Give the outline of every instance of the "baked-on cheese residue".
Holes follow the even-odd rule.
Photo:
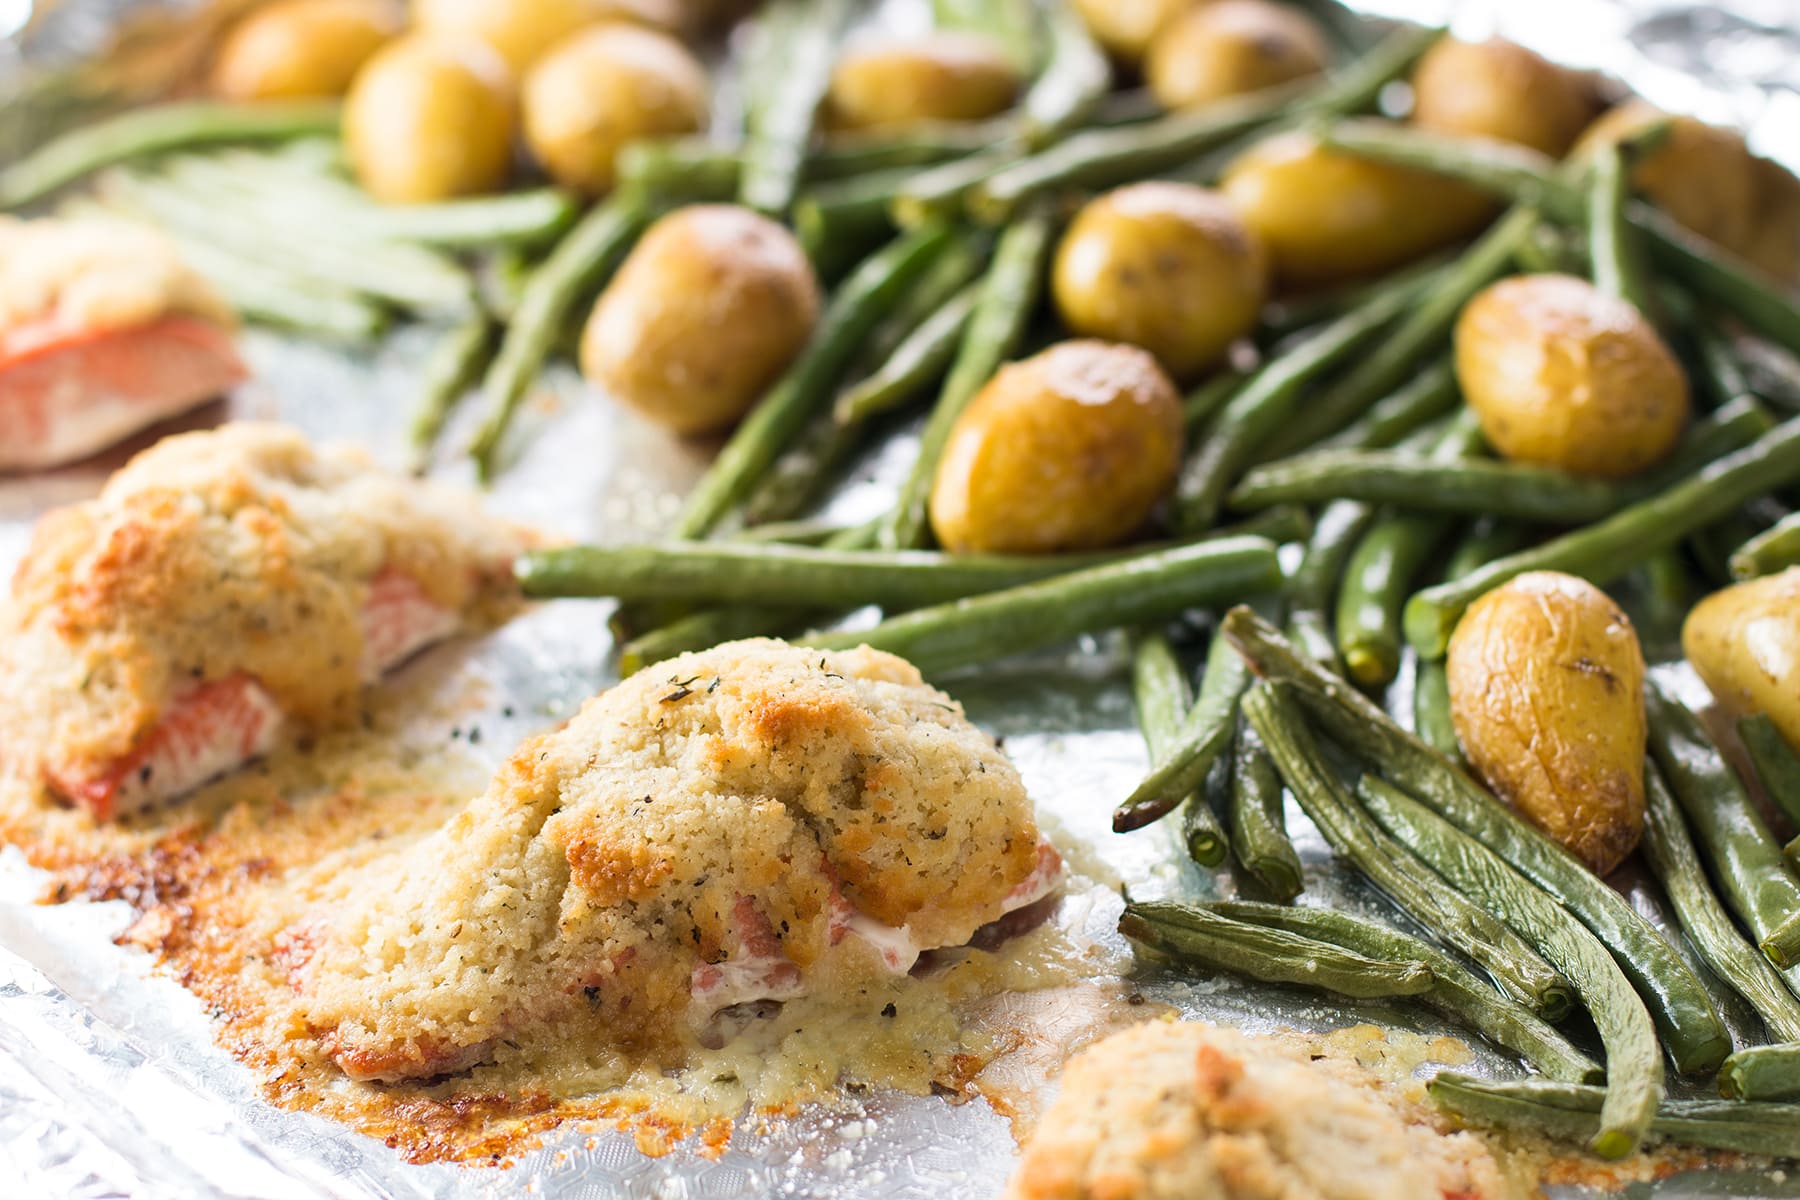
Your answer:
[[[224,327],[235,321],[229,308],[206,281],[185,264],[169,240],[148,226],[97,218],[24,220],[0,215],[0,355],[24,347],[11,344],[18,339],[41,339],[60,334],[124,329],[173,314],[194,316]]]
[[[392,1081],[454,1073],[555,1029],[584,1024],[612,1038],[674,1055],[727,1041],[755,1013],[742,1010],[809,995],[860,994],[913,968],[922,949],[963,945],[982,927],[1049,895],[1060,877],[1060,859],[1040,836],[1018,773],[993,742],[903,660],[867,649],[831,654],[758,639],[680,657],[637,675],[589,702],[567,726],[522,745],[484,794],[434,836],[329,881],[310,915],[277,937],[277,954],[290,965],[300,1013],[337,1065],[355,1079]]]
[[[350,448],[316,448],[296,431],[273,425],[240,424],[166,439],[115,473],[98,498],[44,516],[0,610],[0,765],[106,817],[169,797],[268,748],[279,726],[315,731],[354,717],[364,684],[430,640],[498,618],[515,601],[509,562],[524,542],[518,530],[482,512],[470,498],[380,471]]]
[[[1033,1137],[1007,1189],[1006,1200],[1281,1200],[1475,1200],[1510,1194],[1509,1184],[1483,1142],[1470,1133],[1445,1134],[1409,1116],[1367,1073],[1338,1062],[1315,1062],[1290,1040],[1249,1036],[1201,1022],[1154,1021],[1111,1036],[1073,1057],[1063,1074],[1060,1093]]]

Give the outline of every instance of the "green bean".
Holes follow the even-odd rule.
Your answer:
[[[740,638],[798,631],[832,616],[831,610],[813,608],[797,609],[737,604],[727,608],[712,608],[690,613],[630,639],[620,649],[620,674],[630,675],[645,666],[691,651],[700,650]],[[793,529],[801,536],[784,538],[798,544],[821,544],[826,550],[851,551],[869,548],[874,536],[873,522],[857,526],[835,529],[819,540],[810,528]],[[736,540],[766,544],[777,539],[784,531],[773,525],[737,532]]]
[[[1526,273],[1557,273],[1578,275],[1587,273],[1589,269],[1588,257],[1584,252],[1585,248],[1572,244],[1565,231],[1548,221],[1539,220],[1534,225],[1530,234],[1520,242],[1515,255],[1518,266]]]
[[[1428,661],[1420,660],[1417,665],[1413,697],[1413,719],[1415,733],[1424,743],[1453,761],[1461,761],[1461,744],[1453,719],[1447,671],[1441,660]]]
[[[878,370],[838,397],[832,418],[841,425],[857,425],[902,407],[948,370],[969,325],[982,292],[982,285],[974,282],[950,300],[899,344]]]
[[[1645,861],[1667,894],[1686,937],[1706,966],[1749,1004],[1773,1036],[1782,1041],[1800,1040],[1800,1003],[1765,957],[1739,933],[1707,878],[1685,820],[1661,772],[1654,762],[1645,763],[1646,812],[1642,848]]]
[[[1519,574],[1532,570],[1560,570],[1584,576],[1602,587],[1650,555],[1679,542],[1686,535],[1724,517],[1749,500],[1800,477],[1800,417],[1781,424],[1749,446],[1719,459],[1657,496],[1637,502],[1592,525],[1500,559],[1464,577],[1420,592],[1409,601],[1403,618],[1409,642],[1425,657],[1441,657],[1461,612],[1479,596]]]
[[[1390,513],[1379,518],[1358,542],[1347,561],[1337,600],[1335,630],[1339,655],[1351,680],[1368,687],[1384,686],[1395,678],[1400,663],[1403,638],[1400,623],[1402,610],[1416,576],[1450,530],[1453,521],[1435,511]],[[1479,424],[1466,410],[1432,451],[1432,462],[1466,466],[1474,465],[1465,456],[1481,451],[1483,441]]]
[[[653,545],[565,547],[529,552],[515,561],[515,574],[523,592],[533,598],[610,596],[626,601],[674,601],[714,603],[736,600],[769,605],[813,605],[838,608],[875,604],[891,610],[909,609],[1030,583],[1136,556],[1129,551],[1067,555],[991,555],[906,551],[895,552],[843,551],[788,545],[680,541]]]
[[[1455,765],[1396,724],[1379,706],[1307,659],[1249,608],[1240,606],[1227,614],[1220,628],[1260,674],[1293,685],[1310,715],[1340,744],[1495,852],[1567,907],[1609,948],[1652,1012],[1664,1043],[1680,1072],[1693,1075],[1714,1070],[1730,1048],[1729,1037],[1701,981],[1652,925],[1569,853],[1476,784]]]
[[[987,180],[1017,162],[1024,151],[1023,143],[1015,138],[998,142],[987,149],[918,173],[894,198],[891,208],[892,219],[903,228],[960,218],[972,193]]]
[[[1368,343],[1436,280],[1429,275],[1422,279],[1409,279],[1368,299],[1362,306],[1305,338],[1300,344],[1261,367],[1242,388],[1229,399],[1183,468],[1176,491],[1176,528],[1189,533],[1202,531],[1215,521],[1227,490],[1261,445],[1295,417],[1308,383]]]
[[[1750,1102],[1762,1102],[1800,1099],[1800,1043],[1791,1039],[1783,1043],[1742,1049],[1729,1056],[1721,1067],[1718,1078],[1719,1094],[1727,1099]]]
[[[1337,77],[1320,84],[1312,81],[1267,89],[1256,94],[1228,99],[1192,112],[1174,114],[1115,130],[1093,130],[1067,139],[984,181],[969,198],[969,207],[981,220],[1001,222],[1029,198],[1050,190],[1072,186],[1098,188],[1169,171],[1226,142],[1288,114],[1298,119],[1359,110],[1371,103],[1383,87],[1401,75],[1442,35],[1443,30],[1404,25]]]
[[[1376,348],[1261,448],[1266,459],[1280,458],[1338,432],[1413,374],[1419,362],[1441,348],[1448,340],[1454,323],[1466,301],[1506,271],[1521,240],[1528,234],[1536,215],[1525,209],[1515,209],[1498,221],[1441,275],[1432,277],[1431,286],[1408,315],[1382,338]]]
[[[1090,117],[1090,124],[1099,127],[1109,127],[1136,124],[1151,120],[1164,114],[1166,110],[1147,87],[1140,86],[1134,88],[1112,91],[1101,98]]]
[[[1745,541],[1731,555],[1728,562],[1733,579],[1744,580],[1780,572],[1800,563],[1800,513],[1794,513]]]
[[[1574,916],[1518,873],[1501,858],[1409,796],[1376,777],[1364,776],[1357,792],[1364,805],[1387,832],[1425,860],[1437,873],[1516,929],[1568,979],[1587,1008],[1606,1049],[1608,1082],[1599,1132],[1588,1144],[1601,1157],[1619,1159],[1636,1149],[1646,1133],[1663,1094],[1663,1072],[1653,1020],[1630,983],[1604,947]]]
[[[864,643],[906,657],[928,676],[1065,641],[1082,633],[1161,620],[1188,607],[1203,607],[1236,595],[1267,590],[1279,583],[1280,569],[1274,545],[1264,539],[1233,537],[1171,548],[1125,559],[1037,583],[909,612],[867,629],[808,635],[802,643],[828,649],[848,649]]]
[[[1044,15],[1047,45],[1044,65],[1021,100],[1027,143],[1035,147],[1055,140],[1070,129],[1084,123],[1111,86],[1113,73],[1105,54],[1095,42],[1081,16],[1068,4],[1051,5]]]
[[[1738,719],[1735,726],[1739,739],[1750,759],[1767,798],[1784,815],[1791,829],[1800,829],[1800,759],[1767,713],[1752,713]],[[1791,845],[1787,855],[1792,862],[1797,857]]]
[[[338,131],[339,105],[319,102],[243,104],[193,101],[135,109],[91,123],[56,138],[0,170],[0,210],[19,209],[99,169],[136,158],[204,145],[277,141]]]
[[[734,540],[748,544],[786,543],[803,546],[822,546],[829,542],[838,542],[846,535],[860,533],[866,537],[873,537],[873,521],[855,525],[844,525],[816,518],[763,523],[736,531]],[[866,540],[855,545],[834,547],[841,549],[866,548]]]
[[[1298,854],[1286,831],[1283,787],[1276,765],[1254,729],[1240,722],[1230,756],[1229,827],[1231,848],[1241,866],[1283,904],[1299,896],[1305,883]]]
[[[298,160],[291,155],[233,151],[203,155],[187,154],[162,164],[167,176],[223,194],[229,192],[249,203],[316,223],[315,228],[339,227],[367,237],[453,249],[472,249],[541,244],[560,236],[576,218],[579,205],[567,191],[546,187],[495,195],[419,204],[381,204],[326,165]]]
[[[1507,925],[1443,883],[1419,858],[1384,833],[1356,804],[1291,701],[1274,686],[1259,682],[1242,699],[1243,712],[1273,757],[1286,785],[1334,851],[1367,877],[1413,919],[1488,972],[1502,992],[1549,1020],[1559,1020],[1568,1010],[1571,999],[1568,985],[1548,962]]]
[[[931,227],[903,236],[864,262],[830,299],[810,342],[784,375],[743,420],[689,498],[674,533],[678,539],[702,538],[755,487],[766,469],[829,399],[829,389],[868,333],[945,248],[951,235],[945,228]]]
[[[992,244],[989,238],[961,230],[869,335],[860,357],[858,374],[866,374],[878,369],[897,353],[903,342],[978,279],[988,265]]]
[[[1456,410],[1461,399],[1452,361],[1447,355],[1376,403],[1365,413],[1325,442],[1326,447],[1373,450],[1391,447],[1427,424]]]
[[[1693,826],[1697,841],[1721,886],[1725,900],[1757,940],[1761,950],[1776,967],[1785,969],[1800,964],[1800,885],[1783,860],[1779,846],[1737,776],[1708,737],[1698,718],[1654,683],[1645,689],[1650,747],[1684,813]]]
[[[1591,521],[1619,509],[1623,490],[1609,481],[1574,475],[1556,468],[1495,460],[1435,462],[1391,450],[1323,450],[1254,468],[1231,493],[1228,504],[1236,511],[1255,511],[1276,503],[1312,503],[1343,499],[1416,510],[1485,515],[1549,524]]]
[[[610,200],[591,209],[558,243],[543,262],[530,273],[512,320],[508,323],[498,351],[483,380],[482,391],[488,414],[469,447],[480,476],[491,477],[500,445],[518,407],[571,313],[584,298],[596,291],[621,260],[652,215],[647,200],[631,192],[617,192]]]
[[[817,181],[849,178],[897,167],[928,167],[977,152],[1016,135],[1016,124],[1009,116],[981,122],[940,122],[902,130],[832,134],[814,150],[807,166],[807,179]]]
[[[1376,516],[1369,505],[1340,500],[1327,505],[1320,514],[1301,562],[1288,585],[1290,635],[1308,658],[1334,673],[1341,668],[1330,614],[1345,564]]]
[[[1324,941],[1279,929],[1235,921],[1206,909],[1164,902],[1128,903],[1119,921],[1119,931],[1134,942],[1176,961],[1242,975],[1260,982],[1296,984],[1361,999],[1416,996],[1429,992],[1435,981],[1431,970],[1420,960],[1378,960]]]
[[[1553,160],[1525,147],[1487,140],[1447,137],[1389,123],[1343,122],[1324,134],[1325,143],[1344,151],[1450,176],[1543,210],[1570,224],[1581,221],[1584,198],[1580,188],[1558,175]],[[1792,353],[1800,353],[1800,307],[1751,268],[1739,265],[1657,209],[1639,200],[1627,204],[1626,217],[1644,238],[1649,253],[1703,297],[1729,309],[1774,342]]]
[[[1448,955],[1423,940],[1339,910],[1221,900],[1205,905],[1212,912],[1240,921],[1273,927],[1312,937],[1376,959],[1423,962],[1434,975],[1434,986],[1419,998],[1438,1011],[1473,1028],[1494,1043],[1511,1051],[1552,1080],[1595,1084],[1605,1077],[1601,1067],[1528,1009],[1508,999]]]
[[[1146,826],[1170,812],[1200,786],[1211,767],[1229,747],[1237,724],[1237,704],[1251,678],[1241,659],[1223,640],[1215,638],[1208,652],[1198,699],[1185,712],[1179,727],[1155,756],[1151,771],[1113,813],[1112,830],[1122,833]],[[1202,865],[1216,866],[1218,859]]]
[[[1699,380],[1712,394],[1715,404],[1722,404],[1755,394],[1730,336],[1709,313],[1694,313],[1687,326],[1699,353]]]
[[[1186,672],[1166,636],[1159,631],[1141,631],[1134,640],[1132,679],[1138,719],[1153,763],[1170,752],[1194,700]],[[1217,818],[1198,791],[1190,793],[1186,800],[1195,810],[1192,837],[1188,842],[1191,856],[1202,866],[1214,867],[1222,863],[1229,849],[1228,840]]]
[[[920,438],[917,456],[877,542],[882,549],[905,549],[923,545],[929,536],[928,501],[940,458],[959,417],[1019,343],[1037,305],[1055,225],[1050,212],[1038,210],[1021,217],[1002,235],[949,373]]]
[[[415,469],[422,471],[429,462],[431,451],[454,405],[481,374],[492,346],[494,328],[485,314],[477,314],[446,332],[423,368],[421,392],[409,433]]]
[[[743,518],[747,527],[788,520],[811,507],[865,443],[870,432],[865,423],[839,424],[828,413],[815,416],[795,440],[769,468],[743,505]]]
[[[1190,436],[1196,435],[1230,400],[1235,393],[1242,388],[1249,376],[1246,372],[1227,367],[1222,369],[1190,390],[1182,402],[1184,427]]]
[[[1410,263],[1375,278],[1321,291],[1315,291],[1292,297],[1281,297],[1265,308],[1257,339],[1265,344],[1276,342],[1301,332],[1312,326],[1336,319],[1359,307],[1409,278],[1416,279],[1435,273],[1452,262],[1452,256],[1440,253]]]
[[[840,36],[853,7],[844,0],[772,0],[758,17],[757,31],[766,42],[758,51],[764,62],[779,61],[771,76],[761,81],[748,106],[739,198],[744,205],[771,214],[786,214],[794,199],[812,139],[817,110],[828,89]]]
[[[1441,1072],[1428,1085],[1429,1094],[1439,1106],[1463,1118],[1506,1127],[1528,1125],[1561,1137],[1577,1140],[1593,1137],[1599,1125],[1598,1116],[1607,1093],[1596,1087],[1529,1081],[1498,1082]],[[1649,1127],[1651,1133],[1666,1140],[1706,1148],[1780,1157],[1800,1157],[1800,1106],[1671,1100],[1663,1102]]]
[[[815,261],[826,259],[836,250],[866,246],[892,234],[893,225],[889,212],[894,196],[917,175],[913,169],[903,167],[818,185],[800,194],[793,204],[793,223],[800,243]]]
[[[1656,312],[1646,266],[1642,259],[1637,232],[1626,220],[1625,212],[1630,190],[1625,150],[1616,142],[1604,142],[1594,150],[1588,209],[1588,229],[1593,280],[1598,290],[1629,303],[1648,318],[1653,318]]]
[[[290,227],[279,215],[248,205],[221,205],[215,195],[167,176],[150,177],[113,169],[101,180],[101,195],[147,214],[159,224],[253,262],[266,262],[335,291],[352,291],[405,308],[461,317],[478,307],[472,279],[453,259],[422,247],[359,237],[345,230],[327,230],[308,238],[304,255],[294,255]]]
[[[1639,637],[1645,646],[1678,644],[1682,625],[1692,604],[1692,591],[1689,567],[1679,549],[1670,548],[1651,556],[1634,576],[1641,585],[1641,609],[1637,621]]]
[[[353,344],[370,342],[382,333],[388,320],[384,312],[352,292],[322,287],[314,281],[292,275],[283,268],[245,259],[221,250],[202,238],[166,231],[186,262],[207,279],[245,319],[332,341]],[[116,216],[127,215],[110,206],[98,206]]]
[[[682,137],[633,140],[619,148],[615,165],[619,189],[632,191],[662,202],[725,201],[737,196],[742,176],[742,155],[737,149],[718,144],[705,136]]]
[[[1288,110],[1297,99],[1318,86],[1311,82],[1274,86],[1252,94],[1224,99],[1199,110],[1175,113],[1138,124],[1084,131],[1027,157],[996,161],[992,171],[968,179],[956,196],[977,219],[992,224],[1002,224],[1038,196],[1073,187],[1094,189],[1166,172],[1245,133],[1256,130]]]

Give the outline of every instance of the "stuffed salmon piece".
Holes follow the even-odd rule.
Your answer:
[[[207,283],[180,261],[172,245],[152,229],[100,219],[21,220],[0,216],[0,471],[40,469],[85,458],[146,427],[219,397],[244,378],[247,372],[232,343],[233,315]]]
[[[165,439],[118,471],[95,500],[50,513],[41,521],[0,612],[0,767],[105,820],[171,800],[273,748],[286,737],[354,720],[365,686],[427,645],[503,618],[518,601],[509,566],[528,538],[461,494],[378,470],[356,450],[313,446],[296,431],[274,425],[236,424]]]
[[[273,952],[287,967],[305,1022],[325,1053],[352,1080],[390,1082],[456,1073],[486,1061],[501,1044],[545,1037],[586,1022],[627,1044],[718,1047],[767,1009],[802,997],[858,997],[912,971],[925,952],[977,945],[1011,918],[1047,913],[1064,878],[1062,859],[1040,832],[1019,774],[994,742],[904,660],[875,651],[822,652],[764,639],[725,644],[642,671],[588,702],[567,725],[523,743],[482,795],[435,833],[329,880],[305,919],[278,936]]]

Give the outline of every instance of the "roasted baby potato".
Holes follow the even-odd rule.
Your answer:
[[[625,22],[666,29],[676,27],[681,17],[680,0],[413,0],[412,13],[416,29],[456,39],[475,39],[487,44],[502,56],[516,75],[521,75],[556,44],[583,28],[605,21]]]
[[[211,85],[214,93],[226,99],[244,101],[342,96],[363,64],[401,28],[396,9],[381,0],[274,0],[236,23],[220,45],[213,62]]]
[[[1091,33],[1115,60],[1128,66],[1135,66],[1143,60],[1154,38],[1176,18],[1204,0],[1073,0],[1074,6]]]
[[[811,335],[820,304],[820,290],[810,262],[791,234],[782,226],[747,209],[730,205],[701,205],[681,209],[660,219],[647,231],[599,299],[584,330],[579,356],[583,373],[621,401],[682,435],[722,430],[744,414],[789,363]]]
[[[1413,77],[1414,103],[1413,122],[1425,128],[1457,135],[1486,137],[1522,144],[1558,158],[1567,152],[1595,116],[1599,104],[1593,89],[1582,75],[1558,65],[1517,44],[1497,38],[1475,43],[1446,38],[1438,42],[1421,60]]]
[[[1055,254],[1052,287],[1055,303],[1066,325],[1077,334],[1134,344],[1150,351],[1170,374],[1185,380],[1218,361],[1232,342],[1252,329],[1268,291],[1266,256],[1260,243],[1221,194],[1191,184],[1151,181],[1119,188],[1088,203],[1069,226]]]
[[[705,125],[708,81],[702,66],[682,44],[665,34],[614,23],[581,31],[558,45],[529,71],[523,89],[524,128],[528,147],[558,183],[593,196],[609,191],[615,181],[615,163],[620,148],[637,139],[695,132]]]
[[[375,198],[389,203],[422,203],[495,190],[505,184],[511,163],[515,97],[504,62],[479,42],[458,42],[412,33],[387,44],[358,73],[346,101],[343,116],[344,139],[351,164],[362,186]]]
[[[1092,340],[1062,342],[1031,358],[1006,366],[988,383],[956,422],[939,465],[930,499],[930,519],[939,544],[953,552],[1043,553],[1107,547],[1138,531],[1173,484],[1183,453],[1183,425],[1179,393],[1151,356],[1134,347]]]
[[[889,129],[930,122],[980,120],[1010,108],[1020,88],[1020,72],[1005,50],[992,39],[967,33],[941,32],[917,38],[874,42],[846,50],[833,72],[828,99],[828,119],[834,127],[847,130]]]
[[[1157,99],[1167,109],[1198,108],[1227,97],[1245,94],[1317,74],[1325,68],[1330,55],[1325,37],[1315,21],[1297,9],[1263,0],[1218,0],[1181,14],[1154,38],[1145,61],[1146,80]]]
[[[1646,722],[1643,689],[1646,663],[1630,620],[1602,591],[1582,579],[1556,572],[1529,572],[1487,593],[1464,614],[1449,643],[1447,667],[1452,717],[1465,755],[1492,790],[1600,875],[1608,874],[1636,845],[1643,829]]]
[[[1655,122],[1669,120],[1669,130],[1654,148],[1640,156],[1631,174],[1634,187],[1685,226],[1787,285],[1800,281],[1800,180],[1784,167],[1751,153],[1741,132],[1709,125],[1689,116],[1668,117],[1642,100],[1631,100],[1608,111],[1584,134],[1576,153],[1603,142],[1627,137]]]
[[[1276,280],[1285,285],[1313,285],[1393,268],[1472,232],[1495,211],[1490,199],[1443,177],[1328,150],[1308,133],[1297,131],[1258,142],[1228,166],[1221,188],[1268,250]]]
[[[1546,274],[1508,278],[1488,287],[1465,306],[1454,331],[1455,367],[1458,381],[1490,444],[1509,459],[1557,467],[1574,473],[1609,478],[1632,476],[1664,459],[1679,440],[1689,417],[1689,386],[1680,365],[1648,320],[1636,308],[1573,276]]]
[[[1709,595],[1689,612],[1682,631],[1683,649],[1690,663],[1709,687],[1722,709],[1735,717],[1757,712],[1766,713],[1790,744],[1800,750],[1800,566],[1738,584]]]

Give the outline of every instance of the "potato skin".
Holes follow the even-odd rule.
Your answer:
[[[214,59],[211,80],[212,91],[221,98],[243,101],[343,96],[362,65],[401,28],[395,10],[380,0],[275,0],[237,22],[223,40]]]
[[[1507,278],[1489,286],[1466,305],[1454,330],[1455,366],[1460,386],[1492,446],[1509,459],[1552,466],[1583,475],[1612,478],[1633,476],[1665,458],[1678,442],[1689,418],[1690,396],[1685,373],[1651,324],[1632,306],[1573,276],[1548,274]]]
[[[1475,230],[1495,211],[1491,200],[1445,178],[1328,150],[1303,130],[1268,138],[1249,148],[1228,167],[1220,187],[1268,250],[1276,279],[1285,286],[1322,284],[1396,267]]]
[[[665,29],[676,27],[681,16],[678,0],[412,0],[413,23],[417,29],[456,39],[478,39],[501,55],[516,76],[522,74],[555,45],[581,29],[605,21],[621,21]]]
[[[720,431],[745,413],[789,363],[811,334],[820,306],[819,286],[807,256],[786,228],[746,209],[731,205],[699,205],[678,210],[652,224],[598,300],[583,333],[579,357],[583,373],[622,402],[682,435]]]
[[[1517,44],[1496,38],[1474,44],[1447,38],[1438,42],[1421,60],[1412,78],[1415,100],[1412,122],[1427,129],[1458,135],[1487,137],[1522,144],[1559,158],[1566,153],[1594,117],[1598,106],[1593,88],[1581,76]]]
[[[559,184],[593,196],[609,191],[616,181],[615,160],[622,146],[642,138],[684,134],[700,130],[706,120],[708,83],[703,67],[682,44],[666,35],[626,25],[599,25],[571,36],[542,58],[527,75],[523,91],[524,129],[531,151]]]
[[[953,552],[1044,553],[1106,547],[1122,541],[1141,528],[1174,481],[1182,457],[1183,427],[1179,394],[1151,356],[1136,347],[1091,340],[1061,342],[1031,358],[1002,367],[953,426],[930,496],[930,519],[940,545]]]
[[[1800,566],[1734,585],[1706,597],[1690,611],[1682,628],[1684,654],[1726,712],[1734,717],[1759,712],[1767,714],[1790,744],[1800,749]]]
[[[1317,23],[1297,9],[1261,0],[1218,0],[1181,14],[1154,38],[1145,62],[1145,76],[1157,101],[1170,110],[1202,107],[1221,99],[1283,84],[1321,72],[1330,58],[1327,42]]]
[[[1643,826],[1646,723],[1643,693],[1645,665],[1638,639],[1627,617],[1603,592],[1581,579],[1555,572],[1530,572],[1486,593],[1461,619],[1450,641],[1447,666],[1453,721],[1466,756],[1492,790],[1600,875],[1608,874],[1637,845]]]
[[[1052,296],[1065,323],[1075,334],[1135,344],[1151,352],[1178,379],[1190,378],[1222,358],[1230,344],[1253,328],[1268,291],[1268,268],[1262,245],[1221,194],[1191,184],[1151,181],[1119,188],[1087,203],[1069,226],[1057,249],[1052,272]]]
[[[504,62],[479,43],[451,41],[410,33],[384,46],[359,73],[346,100],[343,117],[344,137],[350,161],[361,184],[377,199],[391,203],[423,203],[496,190],[505,183],[511,166],[515,97]]]
[[[942,32],[905,40],[885,40],[846,49],[833,73],[828,98],[828,119],[835,128],[847,130],[892,129],[932,122],[981,120],[1010,108],[1022,83],[1017,67],[994,39],[966,33]]]
[[[1139,65],[1157,35],[1182,13],[1196,6],[1204,0],[1073,0],[1074,6],[1092,35],[1116,61],[1127,66]]]

